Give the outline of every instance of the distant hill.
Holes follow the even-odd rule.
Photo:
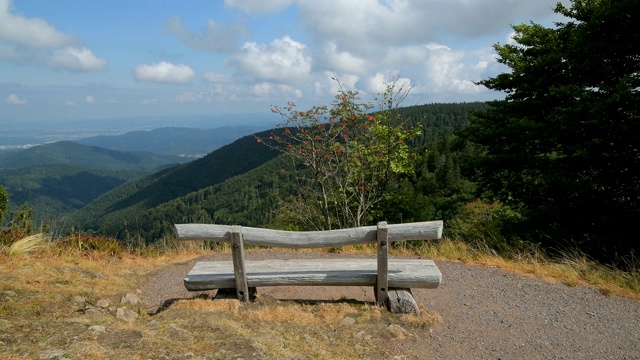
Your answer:
[[[83,207],[100,195],[128,181],[186,161],[186,159],[174,156],[158,155],[147,152],[122,152],[85,145],[69,141],[63,141],[34,147],[20,151],[0,154],[0,184],[6,188],[11,195],[10,203],[13,210],[27,201],[34,213],[34,218],[39,222],[48,219],[56,219]]]
[[[212,129],[202,129],[179,127],[168,127],[147,131],[135,131],[115,136],[98,136],[82,139],[77,141],[83,144],[121,151],[145,151],[157,154],[187,157],[200,157],[234,141],[240,137],[254,133],[262,129],[257,127],[249,126],[228,126]]]
[[[246,136],[228,145],[224,146],[204,157],[124,184],[101,196],[84,208],[70,216],[69,223],[88,230],[98,231],[116,235],[122,235],[123,224],[127,223],[135,229],[135,220],[138,214],[161,204],[213,185],[221,183],[231,177],[243,174],[274,158],[278,153],[256,142],[255,136]],[[271,131],[266,131],[255,135],[265,137],[269,135]]]
[[[61,141],[53,143],[36,146],[22,151],[6,153],[0,153],[0,168],[23,168],[38,165],[78,165],[98,169],[146,171],[155,171],[173,165],[188,161],[186,159],[175,156],[159,155],[146,152],[124,152],[86,145],[71,141]]]
[[[149,174],[145,171],[96,169],[82,166],[58,164],[54,165],[38,165],[14,169],[0,169],[0,182],[11,194],[10,202],[12,210],[27,202],[33,211],[35,220],[38,224],[46,220],[57,220],[69,213],[80,209],[102,194],[128,181]]]
[[[85,229],[121,237],[126,233],[140,235],[148,241],[154,241],[171,230],[172,223],[197,221],[236,224],[259,227],[268,224],[277,208],[280,195],[286,195],[289,179],[280,170],[279,163],[272,162],[277,153],[257,143],[254,136],[248,136],[215,151],[204,158],[127,183],[103,195],[83,209],[72,215],[71,223]],[[400,114],[411,124],[421,124],[424,134],[414,141],[414,146],[422,146],[434,139],[440,138],[466,126],[470,113],[485,108],[485,103],[466,103],[462,104],[435,104],[415,106],[399,109]],[[256,135],[267,138],[271,130]]]

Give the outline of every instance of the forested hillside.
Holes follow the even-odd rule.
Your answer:
[[[274,158],[277,152],[259,144],[254,136],[248,136],[224,147],[199,160],[164,171],[123,185],[104,195],[71,217],[72,223],[85,229],[120,237],[141,235],[148,241],[155,241],[171,230],[173,223],[194,221],[252,226],[286,226],[287,212],[284,202],[289,201],[292,194],[291,182],[293,178],[285,163]],[[417,173],[403,179],[402,186],[394,190],[394,195],[385,201],[378,216],[395,221],[416,221],[435,218],[442,215],[453,216],[464,203],[473,199],[473,186],[460,177],[460,156],[453,153],[464,150],[455,148],[452,133],[466,125],[472,112],[484,109],[485,103],[465,103],[461,104],[432,104],[402,108],[397,111],[410,124],[422,124],[423,134],[414,141],[414,146],[422,155],[415,160],[419,164]],[[458,190],[466,192],[449,200],[449,194]],[[255,134],[259,137],[268,138],[271,131]]]
[[[143,170],[156,171],[162,168],[187,161],[176,156],[159,155],[146,152],[124,152],[86,145],[71,141],[62,141],[38,146],[16,152],[0,153],[0,168],[23,168],[38,165],[76,165],[99,169],[122,170]]]
[[[38,165],[15,169],[0,169],[0,182],[11,195],[12,210],[23,204],[27,203],[32,210],[34,219],[38,224],[52,220],[56,221],[68,214],[85,206],[100,195],[130,180],[143,176],[148,173],[144,171],[122,170],[106,170],[74,165]]]
[[[218,184],[231,177],[242,174],[274,158],[277,153],[258,144],[253,136],[247,136],[223,147],[200,159],[127,183],[103,195],[83,209],[70,217],[70,223],[84,229],[114,235],[123,236],[122,230],[128,227],[138,228],[147,225],[138,223],[139,216],[142,212],[166,202],[210,186]]]
[[[185,160],[177,157],[158,155],[145,152],[124,152],[104,149],[68,141],[63,141],[34,147],[16,152],[0,154],[0,183],[11,195],[11,204],[10,209],[14,210],[26,203],[33,212],[34,220],[38,223],[60,220],[64,216],[83,207],[100,195],[128,181],[157,171],[165,167],[172,166]]]

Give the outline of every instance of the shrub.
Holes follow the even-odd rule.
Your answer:
[[[476,200],[465,205],[461,213],[453,218],[445,227],[448,236],[457,239],[467,242],[488,247],[502,254],[505,254],[513,250],[521,248],[526,244],[514,233],[515,226],[522,220],[521,214],[509,207],[499,202],[487,203],[480,200]]]
[[[95,252],[105,253],[111,256],[116,256],[125,252],[125,248],[115,239],[110,237],[84,234],[79,234],[73,233],[68,236],[58,241],[57,245],[61,249],[75,250],[80,252],[84,255],[88,255]]]

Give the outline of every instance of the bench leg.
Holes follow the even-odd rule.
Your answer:
[[[231,288],[227,289],[218,289],[216,294],[213,299],[237,299],[237,292],[235,288]],[[249,301],[253,301],[256,299],[257,295],[257,288],[253,287],[249,287]]]
[[[388,292],[388,300],[387,304],[388,310],[392,313],[402,313],[418,315],[420,314],[420,311],[418,305],[413,296],[410,289],[402,288],[390,288]]]

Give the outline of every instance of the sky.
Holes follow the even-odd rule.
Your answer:
[[[496,61],[493,44],[511,42],[512,25],[533,22],[550,27],[561,18],[552,11],[557,0],[185,0],[55,0],[0,0],[0,124],[53,124],[57,122],[143,116],[170,116],[269,113],[272,105],[283,105],[292,100],[301,111],[313,105],[329,104],[337,92],[335,77],[348,89],[359,91],[363,99],[370,102],[389,80],[395,77],[412,89],[403,106],[429,103],[482,101],[505,96],[474,83],[509,70]]]

